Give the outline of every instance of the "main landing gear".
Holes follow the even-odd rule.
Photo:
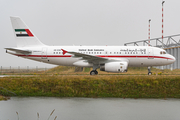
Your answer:
[[[95,70],[92,70],[90,73],[90,75],[97,75],[99,73]]]
[[[93,65],[93,69],[90,73],[90,75],[97,75],[98,73],[96,69],[100,66],[95,64]]]
[[[152,75],[152,73],[150,69],[152,67],[148,67],[148,75]]]

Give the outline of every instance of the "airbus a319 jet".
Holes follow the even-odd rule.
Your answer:
[[[42,62],[57,65],[68,66],[91,67],[94,69],[90,73],[90,75],[96,75],[98,74],[97,70],[99,67],[101,71],[112,72],[117,72],[115,73],[123,72],[127,72],[129,66],[138,67],[148,67],[148,75],[152,75],[150,67],[155,66],[161,66],[168,65],[174,63],[176,59],[171,55],[166,53],[166,51],[160,48],[148,46],[49,46],[42,43],[29,28],[19,17],[10,17],[16,42],[17,42],[17,47],[11,48],[5,48],[7,53],[17,56],[33,60]]]

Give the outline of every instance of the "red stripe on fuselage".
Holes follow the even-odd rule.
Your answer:
[[[111,55],[113,56],[106,55],[108,56],[102,55],[97,55],[97,57],[101,57],[104,58],[102,57],[109,58],[158,58],[167,59],[174,60],[171,58],[164,57],[158,56],[117,56]],[[21,55],[15,54],[16,56],[25,57],[72,57],[72,55]]]
[[[112,56],[114,55],[110,56],[100,56],[100,55],[97,57],[105,57],[109,58],[107,57],[114,58],[112,57],[117,58],[156,58],[169,59],[173,60],[174,59],[165,57],[157,56]]]
[[[21,55],[15,54],[16,56],[25,57],[71,57],[71,55]]]

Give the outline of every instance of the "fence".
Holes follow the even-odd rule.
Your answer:
[[[17,66],[19,67],[11,67],[13,66],[5,67],[1,66],[0,71],[1,74],[6,73],[26,73],[35,72],[46,71],[51,68],[45,68],[47,67],[43,68],[41,67],[40,69],[38,66],[34,67],[28,67],[30,66],[23,67]]]

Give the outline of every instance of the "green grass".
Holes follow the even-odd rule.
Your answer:
[[[84,68],[84,72],[90,72],[90,68]]]
[[[4,97],[0,95],[0,101],[5,99],[4,98]]]
[[[45,72],[37,73],[38,74],[44,74],[44,73],[48,74],[65,75],[89,75],[89,74],[92,69],[93,68],[83,68],[85,69],[81,72],[75,72],[75,67],[59,66],[54,68],[53,68]],[[124,73],[115,73],[100,71],[98,68],[97,70],[100,76],[101,75],[147,75],[148,72],[147,67],[128,67],[128,72]],[[151,73],[152,71],[153,75],[180,75],[180,69],[176,69],[172,71],[168,69],[160,70],[162,69],[151,68]]]
[[[9,71],[6,72],[8,73],[0,73],[0,74],[7,75],[45,75],[43,74],[52,75],[89,75],[89,74],[92,69],[93,68],[84,68],[82,72],[80,72],[80,68],[76,67],[75,69],[75,67],[65,66],[59,66],[54,68],[53,68],[46,71],[27,72],[16,72],[18,73],[14,72],[12,73]],[[97,70],[100,76],[101,75],[147,75],[148,72],[147,67],[128,67],[128,72],[126,73],[110,73],[102,71],[101,72],[98,68]],[[180,75],[180,69],[176,69],[172,71],[167,69],[163,70],[154,68],[151,68],[151,73],[152,71],[153,75]],[[78,72],[75,72],[76,71]]]
[[[138,67],[129,67],[128,72],[126,73],[111,73],[103,72],[98,69],[99,75],[91,76],[90,77],[89,73],[92,68],[86,68],[81,72],[75,72],[75,67],[58,66],[47,71],[46,72],[28,73],[29,75],[33,75],[35,76],[20,77],[22,76],[0,78],[0,86],[6,89],[0,89],[0,96],[0,100],[5,96],[13,96],[12,92],[20,96],[47,96],[70,97],[109,97],[132,98],[180,98],[180,70],[178,69],[172,71],[165,69],[166,70],[161,70],[154,68],[151,69],[154,75],[148,76],[146,67],[136,68]],[[26,73],[22,73],[21,75],[26,75]]]
[[[11,98],[7,97],[0,95],[0,101],[3,100],[7,100]]]
[[[0,85],[8,90],[13,92],[20,96],[43,96],[64,97],[109,97],[132,98],[180,98],[180,76],[116,76],[112,75],[96,76],[60,76],[52,75],[54,76],[44,75],[39,76],[27,77],[16,77],[4,78],[0,78]],[[1,94],[6,95],[10,94],[5,91],[1,91]]]

